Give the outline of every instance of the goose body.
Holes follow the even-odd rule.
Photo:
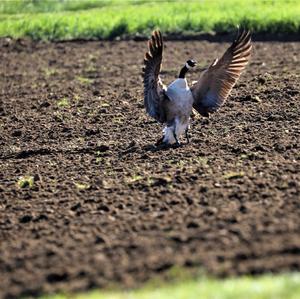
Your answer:
[[[176,143],[176,140],[174,134],[175,133],[177,139],[187,131],[189,126],[189,120],[193,105],[193,98],[192,93],[185,78],[178,78],[169,85],[166,90],[166,94],[169,99],[169,103],[167,105],[167,120],[167,124],[163,130],[164,134],[163,142],[170,144]]]
[[[166,144],[179,144],[179,139],[184,133],[189,143],[188,132],[190,116],[193,108],[203,116],[207,117],[219,109],[227,98],[238,79],[241,73],[245,68],[249,60],[252,47],[250,33],[246,31],[241,32],[232,44],[220,59],[215,59],[210,66],[206,68],[200,73],[199,80],[193,85],[190,88],[185,77],[189,69],[196,66],[195,60],[188,60],[181,69],[178,77],[167,87],[163,85],[159,76],[161,68],[163,49],[163,40],[160,31],[154,31],[148,43],[148,51],[145,55],[143,72],[144,76],[144,103],[147,113],[159,122],[165,125],[163,132],[164,134],[160,141]]]

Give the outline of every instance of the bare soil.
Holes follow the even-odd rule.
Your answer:
[[[213,275],[222,276],[300,270],[300,88],[299,83],[300,43],[255,42],[252,61],[224,106],[207,120],[195,114],[191,127],[191,143],[178,148],[160,149],[153,144],[161,137],[162,128],[145,114],[143,106],[141,65],[146,43],[133,41],[105,42],[35,43],[27,40],[2,40],[0,45],[0,298],[15,298],[22,295],[33,295],[61,291],[68,292],[108,286],[116,283],[120,286],[133,287],[176,266],[201,268]],[[203,66],[222,54],[229,43],[197,41],[175,41],[167,43],[162,79],[166,83],[175,78],[182,64],[189,58],[194,58]],[[17,184],[20,176],[34,176],[33,186],[21,188]],[[196,70],[187,77],[189,81],[196,80],[198,75]]]

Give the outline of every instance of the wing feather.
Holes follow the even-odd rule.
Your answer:
[[[225,101],[243,71],[248,63],[250,58],[252,45],[251,42],[251,36],[249,31],[242,31],[237,37],[230,47],[226,51],[220,60],[215,60],[201,75],[197,83],[191,88],[194,99],[193,107],[203,116],[207,116],[211,113],[215,112]]]
[[[165,117],[163,107],[163,101],[165,97],[164,91],[164,87],[159,77],[162,62],[163,46],[163,40],[160,31],[153,31],[151,38],[148,42],[148,52],[145,53],[144,62],[143,72],[144,82],[144,105],[147,112],[150,116],[154,118],[160,122],[165,122]]]

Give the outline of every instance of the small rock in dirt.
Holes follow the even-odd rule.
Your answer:
[[[77,209],[81,208],[81,203],[76,203],[78,204],[73,205],[71,208],[72,211],[76,211]]]
[[[141,157],[142,160],[146,160],[149,159],[150,156],[147,154],[143,154]]]
[[[0,116],[4,116],[5,114],[4,108],[2,107],[0,107]]]
[[[262,101],[259,96],[253,96],[255,97],[251,97],[251,101],[253,102],[260,103]]]
[[[127,147],[128,148],[132,147],[137,145],[137,142],[134,140],[132,140]]]
[[[283,120],[283,117],[281,115],[275,114],[270,114],[267,119],[269,121],[276,121]]]
[[[299,91],[292,89],[288,90],[287,89],[287,94],[292,95],[290,96],[294,96],[300,93],[299,92]]]
[[[201,193],[204,193],[208,191],[208,188],[205,186],[201,186],[199,189],[200,194]]]
[[[282,144],[275,144],[274,148],[277,152],[281,153],[286,151],[286,147]]]
[[[97,150],[101,152],[105,152],[109,150],[109,146],[105,145],[101,145],[97,147]]]
[[[109,212],[110,210],[108,206],[104,205],[100,205],[97,209],[98,210],[106,212]]]
[[[192,205],[194,202],[194,201],[191,197],[187,197],[186,200],[186,201],[188,205]]]
[[[266,79],[262,77],[261,77],[258,78],[258,83],[263,85],[264,83],[265,85]]]
[[[126,99],[130,99],[131,97],[130,93],[126,91],[125,91],[121,94],[121,98],[122,97]]]
[[[34,218],[30,215],[26,215],[22,216],[19,220],[20,223],[28,223],[29,222]]]
[[[241,101],[247,102],[248,101],[254,102],[256,103],[260,103],[261,101],[261,100],[258,95],[254,96],[249,94],[241,98]]]
[[[247,95],[241,99],[243,100],[241,101],[251,101],[252,98],[251,95]]]
[[[244,214],[245,213],[247,212],[247,207],[245,205],[241,205],[239,211],[240,209],[240,212]]]
[[[192,221],[187,224],[187,228],[198,228],[199,226],[199,224],[193,221]]]
[[[34,174],[33,179],[34,177],[34,181],[40,181],[40,179],[41,179],[39,174]]]
[[[218,209],[217,211],[217,208],[213,207],[209,207],[204,211],[204,215],[211,216],[217,213]]]
[[[99,133],[99,129],[87,129],[85,132],[85,136],[89,136],[96,135]]]
[[[272,76],[268,73],[264,73],[264,74],[258,77],[257,80],[259,84],[264,85],[268,80],[272,80]]]
[[[154,182],[153,186],[164,186],[172,182],[172,178],[165,176],[163,177],[159,177],[155,178],[155,184]]]
[[[40,108],[46,108],[50,106],[50,103],[46,101],[44,103],[43,101],[40,105]]]
[[[127,108],[131,106],[130,105],[129,102],[125,101],[122,101],[123,106]]]
[[[22,131],[20,130],[16,130],[12,132],[11,136],[14,137],[20,137],[22,135]]]
[[[65,273],[51,273],[47,275],[47,281],[50,283],[54,283],[58,282],[65,281],[68,279],[68,274],[64,272]]]
[[[100,94],[99,90],[94,90],[93,93],[94,96],[99,96]]]
[[[108,113],[108,110],[105,108],[103,108],[99,110],[99,112],[104,114]]]
[[[180,201],[176,199],[173,199],[166,204],[168,204],[172,206],[174,206],[180,204]]]
[[[98,244],[105,243],[105,239],[104,238],[100,236],[96,236],[95,240],[95,244]]]
[[[35,218],[34,221],[35,222],[41,221],[44,220],[48,220],[48,216],[44,214],[41,214]]]
[[[187,242],[188,238],[186,235],[179,235],[175,234],[175,235],[170,236],[170,239],[176,242],[177,243],[183,243]]]

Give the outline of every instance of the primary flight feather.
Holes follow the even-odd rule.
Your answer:
[[[213,63],[201,73],[198,81],[190,88],[185,77],[189,69],[196,66],[195,60],[188,60],[180,70],[178,78],[167,87],[163,85],[159,76],[162,62],[164,44],[160,31],[154,31],[148,43],[148,50],[145,55],[143,72],[144,80],[144,103],[147,113],[159,122],[166,125],[164,129],[164,135],[160,142],[167,144],[179,144],[179,138],[182,134],[186,135],[187,141],[189,141],[188,136],[189,120],[193,108],[197,110],[202,116],[209,116],[209,114],[215,112],[225,101],[239,77],[249,61],[252,46],[250,32],[246,31],[241,32],[219,60],[215,59]]]

